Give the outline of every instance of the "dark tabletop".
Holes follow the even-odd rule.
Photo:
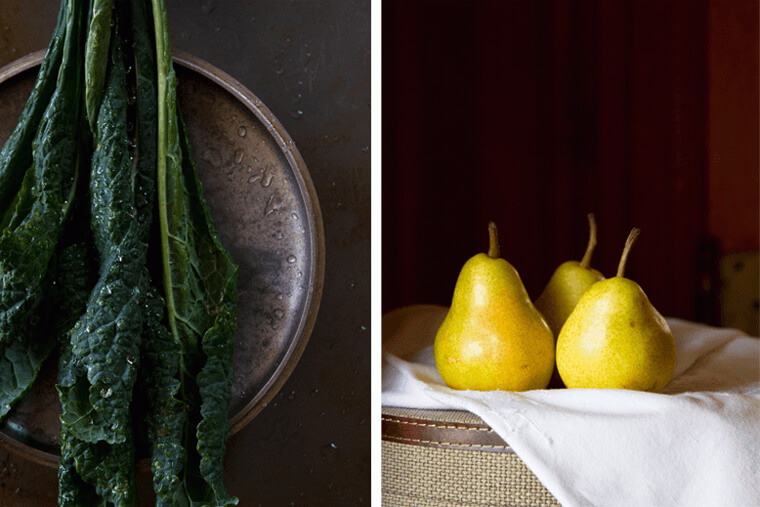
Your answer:
[[[230,74],[259,97],[280,120],[302,154],[315,185],[324,219],[326,255],[326,274],[319,316],[304,355],[279,393],[251,423],[229,440],[226,461],[226,481],[229,491],[240,498],[240,505],[356,505],[369,502],[370,466],[370,0],[277,0],[259,1],[167,0],[173,47],[191,53]],[[0,66],[48,45],[59,3],[40,0],[0,0]],[[54,506],[56,495],[56,470],[32,463],[0,447],[0,505]],[[148,475],[138,474],[138,486],[144,492],[150,488]],[[141,494],[140,504],[150,504],[150,495]]]

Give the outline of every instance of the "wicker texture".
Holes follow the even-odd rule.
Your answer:
[[[453,449],[444,449],[382,441],[382,502],[384,506],[479,506],[510,505],[531,506],[560,505],[539,481],[515,453],[488,453],[477,451]]]
[[[426,419],[456,423],[483,425],[485,424],[481,418],[471,412],[460,410],[441,410],[419,409],[382,406],[382,411],[383,415],[389,415],[399,417],[405,417],[419,419]]]

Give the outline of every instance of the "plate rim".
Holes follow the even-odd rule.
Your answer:
[[[308,287],[303,311],[294,336],[282,359],[268,380],[255,396],[237,413],[229,419],[229,437],[239,432],[259,414],[279,392],[297,365],[309,341],[317,319],[324,284],[325,260],[324,226],[318,196],[306,164],[294,142],[278,119],[262,101],[241,83],[225,72],[196,56],[180,50],[172,50],[173,63],[196,73],[218,85],[244,105],[266,127],[268,134],[276,140],[291,169],[307,210],[310,258],[309,271],[312,275]],[[57,466],[60,456],[28,445],[0,432],[0,445],[37,463],[49,466]],[[0,84],[28,70],[40,65],[47,50],[42,49],[22,57],[0,68]],[[144,457],[135,463],[140,468],[145,465],[148,459]]]

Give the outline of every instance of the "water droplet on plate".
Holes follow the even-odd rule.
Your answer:
[[[287,262],[291,264],[295,263],[297,260],[297,258],[293,255],[291,255],[287,257]]]
[[[268,216],[275,212],[279,210],[282,205],[282,198],[276,193],[271,194],[266,204],[264,212],[264,216]]]
[[[267,167],[264,171],[263,175],[261,179],[261,183],[262,187],[266,188],[270,186],[272,182],[273,176],[272,172],[271,167]]]
[[[295,119],[300,119],[303,115],[303,111],[301,110],[298,110],[290,112],[290,116]]]
[[[242,161],[245,155],[243,149],[239,149],[235,151],[234,156],[235,163],[240,164]]]
[[[245,126],[240,126],[238,129],[238,135],[241,137],[245,137],[247,133],[247,130]]]
[[[276,309],[275,308],[274,313],[275,318],[280,319],[282,319],[284,316],[284,311],[281,309]]]

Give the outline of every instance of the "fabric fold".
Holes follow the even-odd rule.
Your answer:
[[[441,310],[422,306],[417,313],[406,308],[405,319],[411,319],[412,325],[394,326],[392,344],[415,339],[423,348],[404,354],[404,360],[386,349],[383,356],[382,405],[414,408],[467,410],[479,416],[499,434],[513,449],[554,496],[564,505],[760,505],[760,340],[736,330],[715,328],[678,319],[668,319],[677,345],[676,375],[661,394],[622,390],[576,389],[537,390],[519,393],[500,391],[458,391],[448,388],[438,375],[432,353],[432,336],[401,336],[410,330],[429,334],[432,328],[414,330],[413,319],[431,319],[431,313]]]

